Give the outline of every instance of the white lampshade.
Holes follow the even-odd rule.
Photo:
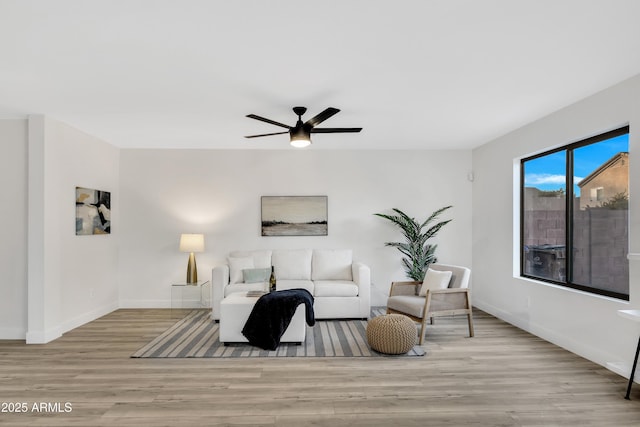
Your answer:
[[[180,240],[179,250],[182,252],[204,252],[204,234],[182,234]]]

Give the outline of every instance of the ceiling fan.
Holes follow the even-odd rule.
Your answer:
[[[330,107],[303,123],[301,117],[307,111],[307,107],[293,107],[293,112],[299,117],[295,126],[291,126],[252,114],[247,115],[246,117],[258,120],[288,129],[287,131],[245,136],[245,138],[253,138],[290,133],[290,144],[295,147],[305,147],[311,144],[310,133],[349,133],[360,132],[363,128],[316,128],[316,126],[341,111],[336,108]]]

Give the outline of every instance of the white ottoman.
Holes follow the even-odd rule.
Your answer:
[[[255,304],[259,297],[246,297],[247,292],[237,292],[229,295],[222,300],[220,304],[219,341],[224,343],[235,342],[248,342],[247,338],[242,334],[242,330]],[[301,304],[296,310],[290,324],[281,338],[280,342],[294,342],[301,343],[305,341],[306,333],[305,304]]]

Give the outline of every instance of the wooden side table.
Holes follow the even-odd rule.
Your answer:
[[[632,385],[634,381],[635,373],[640,352],[640,338],[639,336],[637,348],[635,354],[634,360],[631,371],[625,399],[630,400],[630,394]],[[623,317],[640,323],[640,310],[618,310],[618,314]]]

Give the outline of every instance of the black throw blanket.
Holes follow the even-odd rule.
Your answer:
[[[314,299],[310,292],[304,289],[289,289],[266,294],[260,297],[254,306],[241,333],[248,339],[250,344],[266,350],[275,350],[280,343],[280,339],[289,325],[298,306],[304,303],[306,307],[306,323],[310,326],[315,325],[315,320],[313,307]]]

